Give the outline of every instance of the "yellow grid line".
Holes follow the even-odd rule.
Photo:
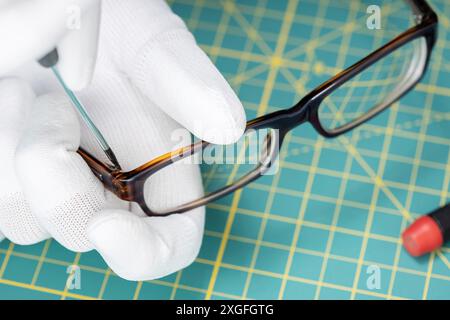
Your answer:
[[[369,236],[376,208],[376,204],[378,200],[379,190],[379,184],[376,184],[373,192],[371,202],[369,206],[369,210],[365,228],[363,237],[363,241],[360,250],[355,277],[354,278],[351,296],[351,299],[355,299],[356,297],[358,285],[361,273],[361,271],[367,248]],[[393,129],[388,129],[393,127],[396,121],[398,103],[391,107],[391,113],[390,111],[387,127],[384,138],[382,150],[379,155],[380,161],[378,165],[378,176],[384,176],[384,170],[388,156],[390,146],[392,139]],[[381,38],[377,37],[377,46],[381,45]],[[379,74],[380,70],[376,70],[376,74]],[[393,71],[394,67],[391,70],[391,77]]]
[[[290,1],[286,9],[283,21],[285,21],[282,26],[278,40],[275,52],[272,61],[276,63],[270,70],[266,84],[266,88],[271,86],[273,87],[278,71],[282,71],[284,69],[278,69],[280,63],[283,64],[283,52],[286,44],[293,18],[292,17],[293,12],[295,12],[298,5],[298,1]],[[267,221],[270,214],[270,210],[274,201],[275,191],[278,185],[279,180],[281,176],[278,173],[274,178],[270,187],[261,223],[258,233],[256,243],[253,252],[250,266],[250,270],[253,270],[256,264],[262,241],[266,228]],[[268,95],[262,97],[258,114],[260,115],[266,112],[272,90],[271,89]],[[243,299],[246,299],[252,278],[253,272],[248,272],[242,296]],[[285,148],[289,147],[290,135],[287,135],[283,144]],[[261,112],[261,107],[266,109]],[[290,15],[288,19],[286,15]],[[265,89],[264,92],[268,92]]]
[[[426,125],[426,121],[424,121],[420,128],[420,131],[418,136],[417,141],[416,153],[414,159],[417,160],[417,165],[413,165],[413,171],[409,183],[411,186],[415,185],[418,176],[419,166],[419,161],[423,151],[424,144],[426,140],[425,132],[427,131],[428,126]],[[388,292],[391,296],[395,282],[401,247],[398,245],[394,262],[393,267],[394,265]],[[425,107],[423,111],[423,119],[429,119],[431,114],[431,108],[433,100],[434,95],[428,93],[426,97],[425,103]],[[411,187],[407,195],[406,203],[406,207],[410,208],[414,191]],[[430,82],[436,84],[438,77],[437,69],[431,70]],[[428,273],[431,273],[431,270],[435,256],[433,252],[429,257]],[[425,298],[428,292],[429,281],[426,281],[425,286],[422,297]],[[404,228],[407,221],[403,220],[402,223],[402,229]],[[436,48],[435,53],[436,55],[439,50],[442,54],[441,48]]]
[[[37,280],[38,280],[39,275],[42,268],[43,263],[49,248],[52,241],[51,239],[47,239],[45,242],[44,247],[42,251],[36,268],[31,282],[32,285],[35,285]]]
[[[208,285],[208,289],[206,294],[205,299],[209,300],[211,298],[217,277],[220,266],[221,265],[226,246],[231,228],[236,212],[238,204],[242,191],[238,189],[235,193],[233,197],[232,205],[229,212],[229,217],[228,217],[223,236],[218,252],[211,277]]]
[[[346,189],[346,186],[349,179],[349,173],[354,159],[348,154],[347,154],[344,172],[345,172],[341,180],[340,186],[332,221],[330,226],[335,227],[339,218]],[[330,253],[334,239],[335,229],[332,229],[329,233],[321,270],[319,277],[319,284],[316,288],[315,299],[319,299],[323,281],[327,267]],[[345,37],[341,44],[339,59],[337,64],[341,69],[344,64],[345,58],[348,54],[347,50],[350,39],[347,32],[345,33]],[[336,114],[341,114],[343,110],[352,96],[353,87],[351,87],[350,92],[346,94],[345,100],[341,104],[341,109],[336,108],[332,100],[330,100],[331,107],[334,109]],[[353,2],[348,16],[356,14],[356,9]],[[336,125],[337,119],[333,120],[332,126]],[[354,16],[347,19],[348,20],[355,20]],[[354,135],[359,135],[359,132],[355,132]]]
[[[65,299],[68,295],[68,291],[69,289],[66,284],[61,296],[61,300],[65,300]],[[75,256],[74,261],[73,259],[72,265],[78,265],[79,262],[81,257],[81,253],[77,253]]]
[[[367,248],[370,230],[371,230],[373,220],[375,213],[380,187],[380,183],[376,184],[372,196],[371,202],[365,229],[363,239],[363,243],[360,250],[360,255],[358,261],[356,274],[354,279],[353,288],[352,292],[351,299],[355,299],[356,295],[356,290],[358,285],[361,272],[362,265],[365,255]],[[383,144],[383,149],[380,155],[380,160],[377,173],[380,177],[384,175],[384,171],[386,162],[388,157],[389,149],[392,139],[391,131],[387,130],[385,138]],[[389,115],[388,128],[392,127],[393,123],[395,123],[397,114],[396,104],[392,109]],[[382,181],[379,182],[383,183]]]
[[[299,220],[303,220],[310,194],[310,192],[318,166],[318,162],[320,158],[320,149],[323,145],[324,141],[323,137],[319,137],[315,145],[320,147],[318,151],[314,152],[311,166],[313,170],[309,172],[305,189],[305,195],[307,195],[303,200],[300,210]],[[349,34],[353,28],[351,24],[347,24],[347,27],[341,30],[344,34],[341,46],[341,50],[344,49],[341,53],[337,64],[341,66],[344,64],[346,53],[348,49],[348,42],[350,41]],[[292,263],[293,254],[297,245],[298,239],[301,230],[301,226],[299,223],[294,232],[294,238],[291,245],[291,250],[289,254],[288,261],[286,265],[285,276],[289,274]],[[319,278],[318,290],[316,290],[316,299],[320,293],[320,289],[324,273],[323,275],[324,270],[322,269]],[[284,278],[278,298],[281,299],[283,296],[287,281]],[[350,3],[350,9],[349,16],[356,13],[354,2]],[[307,55],[312,61],[313,58],[313,48],[308,48]],[[339,207],[339,202],[343,200],[339,197],[336,199],[337,207]],[[320,30],[315,28],[314,28],[312,32],[314,39],[314,34]],[[318,20],[320,20],[321,14],[318,15]],[[345,103],[344,102],[341,107],[345,107]],[[325,265],[327,260],[325,258]],[[325,10],[325,6],[322,8]],[[346,179],[342,180],[346,182]]]
[[[257,274],[266,276],[277,279],[283,279],[284,275],[268,271],[262,270],[255,270],[257,269],[250,270],[246,267],[233,265],[226,263],[222,263],[222,267],[238,271],[246,272],[250,272],[252,271]],[[294,276],[288,275],[287,280],[299,283],[303,283],[315,285],[318,285],[318,281],[301,277]],[[324,287],[336,289],[349,292],[351,291],[351,288],[345,286],[329,283],[321,283]],[[366,290],[358,289],[358,293],[360,293],[376,297],[386,298],[387,295],[379,293]],[[211,265],[212,263],[207,260],[199,260],[199,262]],[[394,299],[403,300],[408,300],[407,298],[399,297],[393,297]],[[198,289],[198,291],[203,292],[203,289]]]
[[[301,248],[296,247],[295,252],[300,253],[323,258],[327,257],[335,260],[354,264],[358,263],[359,259],[329,253],[328,255],[324,252],[316,250]],[[261,241],[261,246],[285,251],[289,252],[290,246],[267,241]],[[256,245],[256,240],[251,238],[240,236],[230,235],[230,240],[236,241],[253,245]],[[261,269],[256,268],[239,266],[228,263],[229,264],[222,263],[223,266],[227,265],[228,268],[235,270],[240,267],[246,268],[248,272],[258,273],[266,271]],[[424,277],[428,274],[425,272],[403,267],[398,267],[399,270],[405,273]],[[364,260],[362,265],[369,266],[375,264],[384,269],[391,270],[395,267],[391,265],[368,260]],[[431,274],[432,278],[450,281],[450,276],[448,276],[437,274]],[[217,232],[207,231],[206,235],[217,238],[221,238],[221,234]],[[212,261],[205,262],[209,260],[199,258],[196,261],[201,263],[212,264]],[[318,279],[317,282],[324,282]],[[281,277],[284,275],[277,273]],[[400,243],[399,239],[396,243]]]
[[[224,36],[228,27],[229,22],[233,9],[232,5],[231,7],[226,3],[224,3],[224,11],[222,15],[221,14],[221,19],[217,27],[217,31],[214,38],[212,47],[212,51],[210,55],[211,60],[214,62],[216,61],[217,55],[223,42]],[[179,282],[181,278],[181,271],[180,271],[175,281],[178,287]],[[171,295],[171,299],[174,299],[176,294],[176,288],[174,288]]]
[[[109,268],[108,267],[105,273],[104,279],[103,279],[101,287],[98,294],[97,299],[103,299],[103,296],[105,292],[107,285],[108,282],[111,274],[111,269]]]
[[[47,293],[55,295],[64,295],[64,292],[59,290],[47,288],[45,287],[33,285],[5,279],[0,279],[0,283],[3,284],[12,286],[25,289]],[[93,300],[94,298],[88,296],[80,295],[72,293],[66,293],[66,296],[73,298],[87,300]]]
[[[222,241],[219,250],[219,252],[208,287],[206,299],[211,299],[211,293],[214,287],[218,273],[219,268],[222,260],[227,241],[235,215],[241,193],[239,189],[233,198],[233,204],[226,225]],[[281,30],[281,34],[275,50],[274,57],[280,57],[287,40],[287,36],[290,24],[292,21],[292,16],[289,9],[295,8],[297,4],[297,0],[290,0],[287,8],[285,12],[285,19]],[[270,96],[265,93],[268,91],[272,91],[276,74],[277,73],[271,70],[268,77],[258,113],[259,114],[263,114],[267,106]],[[252,27],[248,29],[249,24],[238,12],[237,8],[233,5],[233,12],[235,12],[237,17],[239,17],[238,22],[241,23],[243,28],[253,34],[253,38],[258,38],[259,40],[256,30]],[[259,46],[267,49],[264,44]],[[278,67],[277,63],[274,69]],[[282,36],[284,31],[285,36]]]
[[[288,251],[290,250],[290,246],[264,241],[260,245],[272,248]],[[322,257],[324,256],[324,252],[307,249],[297,248],[296,252]],[[231,234],[229,239],[246,243],[255,244],[256,240],[255,239],[232,235]],[[29,254],[13,252],[11,255],[37,261],[38,261],[40,257]],[[105,274],[106,270],[83,265],[80,265],[80,269],[98,273]],[[425,276],[426,273],[417,270],[399,267],[399,270],[407,273],[421,276]],[[356,259],[337,255],[330,255],[331,258],[341,261],[344,261],[354,263],[357,261]],[[46,258],[44,262],[64,266],[68,266],[72,263],[60,261],[53,259]],[[159,280],[145,281],[146,282],[151,282],[157,284],[162,284],[167,286],[174,287],[173,283],[166,282]],[[433,278],[450,281],[450,276],[446,276],[438,274],[432,274]],[[221,238],[222,234],[218,232],[206,231],[205,235]],[[196,262],[212,265],[214,261],[198,258]],[[392,269],[393,267],[389,265],[379,264],[381,268]],[[374,262],[366,261],[365,265],[375,264]],[[257,274],[259,271],[264,272],[264,270],[260,270],[254,269]],[[380,238],[380,240],[388,241],[389,239]],[[225,266],[230,267],[230,263]],[[6,252],[6,250],[2,250],[1,252]],[[397,243],[401,240],[397,239]],[[300,221],[299,223],[305,223]],[[317,227],[315,224],[313,227]],[[94,296],[89,298],[95,298]]]
[[[10,243],[7,250],[5,254],[5,257],[0,268],[0,279],[3,278],[4,274],[5,271],[7,266],[12,252],[13,252],[14,244],[12,243]]]
[[[143,281],[139,281],[137,284],[135,291],[133,295],[133,300],[138,300],[139,298],[140,293],[142,289],[143,283]]]
[[[258,3],[258,11],[254,16],[252,25],[258,28],[260,25],[262,18],[265,13],[266,6],[268,1],[264,1],[264,5],[260,0]],[[252,272],[249,272],[247,275],[246,283],[245,283],[242,296],[241,299],[246,299],[247,292],[249,287]],[[245,75],[243,75],[243,72],[247,66],[247,63],[243,63],[242,59],[239,67],[238,74],[241,78],[245,78]],[[245,52],[246,51],[250,51],[253,44],[249,39],[246,44]],[[264,65],[260,65],[263,67],[262,70],[267,70],[266,66]],[[259,73],[257,72],[253,72],[253,75],[257,75]],[[258,70],[258,68],[254,68],[253,71]],[[247,73],[246,76],[247,76],[251,73]],[[254,265],[253,261],[252,264]],[[249,45],[251,44],[252,46]],[[254,255],[255,257],[255,252]]]
[[[215,284],[218,274],[221,262],[222,261],[226,246],[228,237],[233,223],[236,211],[240,198],[242,190],[237,190],[233,196],[232,204],[230,212],[228,216],[222,240],[220,244],[219,250],[217,256],[211,276],[205,298],[207,300],[211,299]],[[238,13],[237,8],[231,2],[227,1],[224,4],[225,10],[230,13]],[[228,180],[231,182],[234,178],[237,172],[238,166],[235,166]],[[242,19],[246,22],[242,17],[241,22],[242,24]]]

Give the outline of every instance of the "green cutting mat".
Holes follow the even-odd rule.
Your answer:
[[[351,299],[450,299],[450,247],[415,260],[402,249],[399,234],[409,224],[408,216],[415,217],[449,201],[450,161],[450,33],[450,3],[445,0],[436,0],[431,2],[440,17],[440,37],[427,75],[417,88],[389,110],[363,127],[335,140],[323,140],[308,124],[295,130],[283,146],[279,175],[265,177],[243,190],[209,206],[202,250],[194,265],[160,280],[139,283],[122,280],[111,272],[97,253],[76,254],[66,250],[52,240],[32,246],[18,246],[5,241],[0,244],[0,298],[58,299],[62,298],[149,299],[278,299]],[[309,90],[364,54],[366,5],[353,1],[306,1],[244,0],[236,1],[174,0],[169,3],[185,20],[201,45],[232,85],[245,105],[248,118],[291,105]],[[68,265],[77,264],[81,269],[81,289],[65,290]],[[366,285],[372,266],[380,269],[380,287],[372,289]],[[389,38],[389,30],[384,30],[378,40],[382,43]],[[389,8],[396,11],[396,4]]]

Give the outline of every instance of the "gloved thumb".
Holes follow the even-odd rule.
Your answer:
[[[102,184],[92,173],[77,151],[80,141],[80,128],[76,114],[67,97],[60,94],[49,94],[37,98],[30,115],[16,151],[16,170],[24,193],[30,205],[32,211],[49,234],[64,246],[74,251],[80,252],[91,250],[92,246],[87,237],[86,230],[88,222],[102,209],[106,201]]]
[[[95,248],[102,256],[113,271],[123,278],[130,280],[149,280],[163,277],[187,266],[193,262],[197,255],[201,245],[204,222],[204,208],[200,207],[188,213],[163,217],[140,217],[132,213],[121,210],[105,210],[99,215],[93,218],[88,228],[88,235]]]

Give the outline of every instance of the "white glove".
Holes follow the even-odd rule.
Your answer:
[[[32,1],[0,0],[0,36],[2,47],[0,66],[0,76],[30,61],[39,59],[54,49],[57,44],[60,58],[58,66],[63,77],[71,89],[75,90],[84,88],[91,80],[96,60],[101,8],[101,0],[38,0]]]
[[[0,80],[0,141],[2,176],[0,183],[0,229],[4,236],[18,244],[32,244],[52,237],[70,250],[82,252],[96,248],[117,275],[132,280],[146,280],[165,276],[190,264],[197,255],[201,243],[204,220],[204,207],[184,214],[165,217],[145,217],[137,205],[120,201],[104,189],[76,151],[80,144],[98,158],[106,160],[90,132],[82,124],[81,129],[76,113],[50,73],[33,62],[9,74],[29,81],[6,77]],[[95,123],[106,137],[124,170],[130,170],[174,148],[171,135],[177,128],[184,127],[200,138],[218,143],[235,142],[242,135],[245,125],[245,116],[242,106],[230,87],[197,45],[180,18],[174,15],[162,0],[108,0],[103,3],[97,64],[90,86],[78,93]],[[175,201],[178,195],[187,193],[198,196],[202,194],[201,179],[197,166],[175,165],[161,184],[146,196],[151,203]],[[78,77],[68,72],[62,75],[72,88],[83,87],[90,77]],[[0,70],[6,70],[4,60],[14,61],[5,51],[0,51]],[[62,60],[65,53],[55,41],[48,44],[36,57],[58,45]],[[45,16],[48,24],[61,13],[49,15],[42,10],[40,19]],[[55,1],[19,1],[21,7],[24,3],[47,4]],[[21,13],[24,9],[11,4],[12,12]],[[9,46],[15,46],[14,38],[6,39]],[[0,0],[0,31],[3,22]],[[0,45],[3,49],[3,33],[0,33]],[[83,5],[89,1],[78,1]],[[24,34],[34,35],[28,30]]]

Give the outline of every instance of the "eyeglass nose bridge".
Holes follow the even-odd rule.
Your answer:
[[[320,133],[325,130],[322,127],[318,118],[318,109],[323,99],[323,98],[319,96],[315,97],[311,97],[311,95],[308,95],[303,98],[297,103],[293,106],[285,111],[279,118],[274,120],[272,127],[279,130],[283,136],[293,129],[307,122],[311,123],[312,126]]]

